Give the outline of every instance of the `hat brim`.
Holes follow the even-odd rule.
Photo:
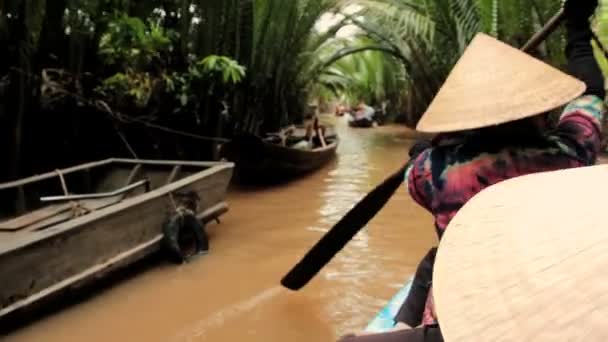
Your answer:
[[[473,40],[452,71],[416,127],[418,131],[428,133],[440,133],[475,129],[502,124],[545,113],[566,104],[584,93],[587,85],[579,80],[490,36],[480,33]]]
[[[608,328],[605,323],[608,316],[608,299],[605,273],[608,268],[608,230],[604,213],[606,209],[604,194],[608,192],[608,164],[519,177],[499,183],[486,189],[470,200],[451,221],[443,237],[436,259],[433,280],[435,304],[445,341],[608,341]]]

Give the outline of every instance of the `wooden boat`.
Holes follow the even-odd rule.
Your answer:
[[[286,146],[281,145],[279,137],[272,137],[264,139],[251,135],[241,135],[236,137],[230,142],[224,145],[222,149],[222,155],[229,160],[236,163],[235,177],[238,181],[246,183],[272,183],[291,179],[316,170],[320,168],[335,157],[339,140],[338,136],[325,136],[327,146],[311,149],[294,148],[293,141],[288,141]]]
[[[305,127],[295,126],[288,134],[279,132],[275,133],[267,133],[265,139],[272,141],[272,140],[279,141],[281,136],[285,135],[287,145],[292,145],[298,143],[306,138],[307,130]],[[333,139],[337,138],[337,134],[334,125],[325,125],[325,135],[324,135],[326,139]]]
[[[73,288],[88,284],[118,268],[128,265],[160,249],[162,240],[162,224],[175,210],[175,198],[186,192],[194,191],[200,198],[197,217],[205,222],[215,219],[227,211],[225,195],[233,170],[233,163],[227,163],[109,159],[44,174],[0,185],[0,272],[3,276],[0,291],[0,320],[38,305]]]
[[[393,328],[396,324],[394,318],[407,297],[411,288],[412,282],[411,278],[393,297],[381,310],[368,325],[365,330],[366,332],[377,333],[385,332]]]
[[[351,127],[358,128],[370,128],[374,126],[374,121],[367,118],[362,118],[358,119],[353,119],[348,121],[348,125]]]

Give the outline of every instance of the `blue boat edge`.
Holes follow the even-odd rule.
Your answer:
[[[365,332],[378,333],[385,332],[393,328],[396,323],[394,318],[408,295],[411,287],[413,278],[410,278],[402,288],[397,292],[387,304],[375,317],[368,325],[365,330]]]

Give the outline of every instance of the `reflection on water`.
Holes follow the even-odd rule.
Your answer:
[[[326,268],[322,274],[325,280],[331,283],[324,292],[324,302],[328,304],[325,308],[332,321],[340,323],[335,326],[337,335],[360,330],[375,313],[386,301],[387,296],[378,296],[376,289],[370,290],[372,286],[386,287],[392,285],[395,289],[401,286],[406,274],[399,275],[393,270],[404,269],[400,264],[391,269],[390,262],[395,261],[390,248],[384,251],[379,242],[390,242],[383,239],[383,230],[389,228],[380,224],[377,220],[372,220],[369,225],[361,230],[346,247]],[[325,227],[325,231],[334,224],[359,200],[374,186],[391,173],[404,161],[400,156],[405,154],[411,141],[400,137],[400,129],[383,128],[375,130],[355,130],[346,128],[339,131],[345,143],[341,146],[338,166],[328,174],[326,190],[321,194],[325,204],[320,208],[319,226]],[[393,216],[390,222],[392,228],[398,229],[405,217]],[[396,195],[393,201],[402,200],[407,196],[403,192]]]
[[[352,129],[340,120],[336,126],[341,138],[338,159],[314,174],[284,186],[252,191],[232,190],[229,195],[230,212],[224,217],[221,224],[209,227],[211,241],[211,254],[192,263],[178,267],[166,264],[159,265],[94,296],[85,302],[72,306],[16,332],[6,340],[13,341],[116,341],[130,340],[161,341],[234,341],[246,339],[250,341],[333,341],[341,334],[362,330],[366,324],[412,273],[419,259],[435,243],[430,216],[412,202],[403,188],[396,194],[383,211],[346,246],[309,285],[295,293],[280,287],[279,280],[332,225],[372,188],[402,165],[412,133],[403,127],[394,126],[371,129]]]
[[[172,340],[177,341],[191,341],[202,340],[206,336],[206,332],[215,327],[221,326],[231,319],[235,318],[242,314],[249,312],[259,305],[261,305],[275,297],[280,293],[280,287],[276,286],[260,293],[243,302],[240,302],[214,313],[209,317],[205,317],[186,329],[181,334],[177,334]]]
[[[341,218],[356,202],[365,195],[370,182],[370,165],[369,152],[365,140],[357,138],[357,130],[348,129],[339,131],[344,142],[340,148],[339,153],[340,157],[336,168],[328,174],[326,190],[321,193],[324,202],[319,212],[319,224],[327,230]],[[334,321],[348,322],[347,317],[357,316],[360,303],[367,301],[363,288],[373,274],[374,263],[370,261],[369,235],[365,227],[353,239],[342,252],[338,254],[322,275],[328,281],[334,283],[333,290],[327,291],[327,301],[332,303],[326,307],[327,314]],[[345,324],[341,330],[358,328]]]

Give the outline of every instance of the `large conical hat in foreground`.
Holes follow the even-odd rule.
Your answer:
[[[459,131],[491,126],[521,119],[543,113],[565,104],[582,94],[586,88],[583,82],[525,53],[480,32],[473,40],[457,63],[433,101],[417,125],[417,131],[432,133]]]
[[[608,187],[608,164],[519,177],[499,183],[479,193],[462,208],[450,223],[441,242],[435,263],[433,288],[436,310],[443,335],[446,342],[477,341],[608,341],[608,233],[608,218],[606,214]]]

